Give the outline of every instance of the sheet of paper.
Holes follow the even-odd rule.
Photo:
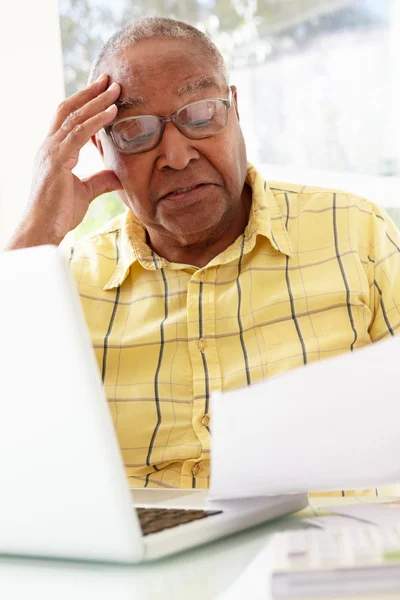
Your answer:
[[[319,527],[328,528],[357,526],[369,524],[373,524],[380,527],[396,525],[400,524],[400,501],[393,501],[393,502],[369,504],[357,504],[346,506],[340,505],[322,509],[313,517],[309,519],[305,519],[305,522],[315,525]]]
[[[320,361],[246,388],[212,396],[212,450],[210,498],[217,499],[259,496],[298,492],[369,488],[400,482],[400,336],[337,357]]]

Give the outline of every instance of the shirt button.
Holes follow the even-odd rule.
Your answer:
[[[192,470],[192,474],[195,478],[197,476],[200,470],[200,466],[199,463],[197,463],[193,465]]]
[[[199,350],[203,353],[205,349],[205,343],[203,339],[204,338],[200,338],[197,343],[197,346]]]
[[[202,419],[201,422],[201,424],[205,427],[209,426],[210,422],[210,418],[208,414],[205,414]]]

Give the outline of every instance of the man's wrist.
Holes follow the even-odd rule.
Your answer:
[[[9,241],[5,248],[6,251],[43,245],[54,245],[58,246],[61,242],[63,238],[56,235],[48,230],[48,228],[43,229],[43,225],[38,226],[37,221],[33,219],[29,218],[21,223],[18,227]]]

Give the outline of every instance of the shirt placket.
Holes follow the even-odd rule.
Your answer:
[[[210,459],[211,431],[212,425],[210,413],[210,397],[212,392],[221,388],[220,370],[215,340],[215,269],[204,269],[195,272],[189,282],[187,300],[188,339],[189,353],[192,365],[194,401],[193,405],[192,426],[201,444],[201,452],[199,457],[184,463],[182,476],[192,476],[192,487],[206,487],[208,483]]]

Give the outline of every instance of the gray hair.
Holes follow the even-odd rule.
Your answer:
[[[227,69],[223,58],[220,52],[213,42],[203,33],[196,28],[184,22],[169,18],[149,17],[141,19],[136,22],[132,21],[114,34],[105,44],[92,65],[88,81],[90,83],[94,81],[99,74],[100,68],[103,60],[109,56],[114,56],[123,48],[134,44],[139,41],[154,38],[172,38],[198,41],[204,51],[210,58],[223,78],[224,82],[228,85],[229,77]]]

